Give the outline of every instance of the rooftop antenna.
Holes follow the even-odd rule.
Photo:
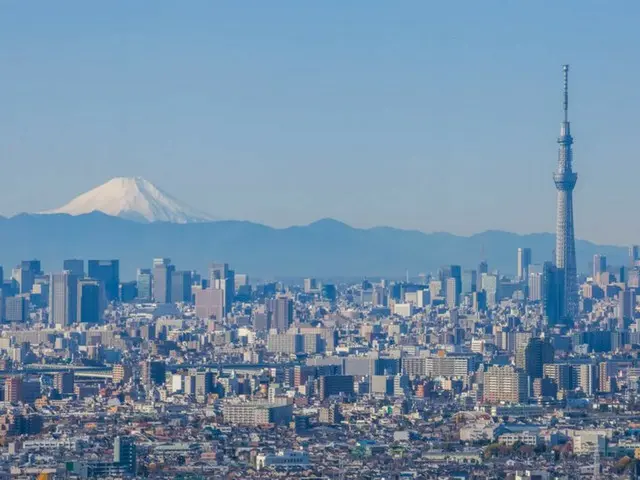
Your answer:
[[[568,122],[568,82],[569,64],[565,64],[563,67],[564,90],[563,104],[564,116],[564,123]]]

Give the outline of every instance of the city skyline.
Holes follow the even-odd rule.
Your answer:
[[[99,7],[72,1],[56,7],[41,5],[37,12],[18,3],[2,7],[0,100],[4,106],[0,114],[0,154],[10,170],[20,172],[29,164],[33,170],[27,190],[6,182],[0,193],[3,215],[47,210],[112,177],[142,175],[196,207],[223,218],[245,219],[279,227],[308,223],[328,216],[358,227],[380,225],[466,235],[491,229],[525,233],[554,231],[552,186],[548,180],[548,159],[554,157],[553,126],[559,112],[554,74],[562,63],[571,63],[578,79],[573,86],[574,118],[579,120],[579,169],[584,180],[575,189],[577,237],[600,243],[626,245],[640,239],[640,226],[622,219],[631,217],[637,165],[633,160],[633,131],[638,99],[630,93],[639,70],[633,55],[638,39],[630,11],[640,8],[631,2],[626,9],[612,9],[604,5],[539,5],[526,9],[468,4],[461,14],[450,7],[410,3],[402,10],[374,2],[365,9],[341,5],[339,20],[318,7],[302,6],[245,9],[195,2],[189,10],[158,1],[148,10],[114,1],[107,13]],[[595,192],[599,185],[611,185],[605,203]],[[569,15],[580,19],[569,26],[560,20]],[[428,198],[441,199],[435,206],[424,207]],[[608,34],[596,38],[589,33],[596,28]],[[624,76],[612,66],[625,64]]]
[[[226,478],[555,480],[621,478],[640,479],[640,224],[634,222],[636,181],[640,167],[633,154],[640,97],[632,96],[639,77],[640,3],[621,6],[573,0],[551,3],[382,1],[267,2],[153,1],[0,2],[0,152],[5,180],[0,200],[0,477],[45,479]]]

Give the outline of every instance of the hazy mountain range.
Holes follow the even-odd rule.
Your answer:
[[[466,268],[475,268],[482,258],[486,258],[490,268],[513,274],[516,267],[517,247],[532,247],[534,264],[551,259],[554,246],[554,235],[548,233],[521,235],[499,231],[489,231],[468,237],[439,233],[428,234],[385,227],[359,229],[331,219],[320,220],[309,225],[279,229],[244,221],[220,221],[178,224],[166,222],[143,223],[95,212],[73,216],[64,214],[23,214],[10,218],[0,218],[0,263],[8,270],[22,259],[39,258],[47,271],[60,270],[64,258],[119,258],[121,262],[121,278],[133,280],[136,268],[150,266],[154,257],[170,257],[178,269],[196,269],[204,272],[209,262],[216,260],[230,263],[237,271],[263,278],[316,276],[321,277],[349,277],[370,276],[403,277],[407,268],[412,275],[433,270],[444,264],[459,264]],[[607,255],[610,264],[627,264],[627,248],[598,245],[579,239],[576,243],[579,271],[586,272],[593,255],[599,253]]]
[[[505,273],[515,273],[517,247],[532,247],[534,264],[553,258],[554,235],[545,233],[522,236],[500,231],[489,231],[468,237],[457,236],[445,233],[426,233],[384,227],[357,229],[330,218],[307,225],[279,229],[244,221],[213,221],[210,215],[198,211],[141,177],[117,177],[80,195],[62,207],[37,214],[23,214],[10,218],[0,218],[0,262],[7,272],[22,259],[39,258],[45,271],[59,271],[66,258],[99,259],[117,258],[121,260],[121,278],[133,280],[136,268],[151,266],[153,257],[170,257],[178,269],[194,269],[205,272],[211,260],[229,262],[236,271],[267,279],[273,278],[315,276],[320,277],[404,277],[407,270],[413,277],[447,264],[459,264],[466,268],[476,268],[480,260],[487,259],[491,270],[497,269]],[[627,264],[627,250],[619,247],[595,245],[585,241],[576,241],[579,271],[587,271],[594,253],[606,254],[610,264]]]

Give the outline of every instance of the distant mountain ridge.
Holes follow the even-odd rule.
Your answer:
[[[65,214],[23,214],[10,218],[0,218],[0,263],[6,271],[23,259],[39,258],[47,271],[61,270],[65,258],[117,258],[121,260],[121,279],[134,279],[136,268],[150,266],[154,257],[170,257],[178,269],[194,269],[204,273],[212,260],[229,262],[239,272],[262,278],[305,277],[374,277],[403,278],[407,269],[411,275],[437,270],[440,265],[459,264],[464,268],[475,269],[484,256],[491,270],[497,269],[505,273],[515,273],[517,247],[532,247],[534,264],[552,259],[555,236],[549,233],[522,235],[499,231],[488,231],[466,237],[445,233],[429,233],[385,227],[358,229],[333,219],[323,219],[305,226],[296,226],[280,229],[246,221],[218,221],[180,224],[165,222],[142,223],[95,212],[73,216]],[[597,253],[606,255],[610,264],[627,265],[627,248],[612,246],[599,246],[585,240],[576,240],[576,249],[579,272],[586,272],[593,255]]]

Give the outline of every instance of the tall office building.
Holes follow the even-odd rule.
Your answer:
[[[475,312],[479,312],[487,310],[487,296],[485,290],[481,291],[477,291],[472,294],[472,307]]]
[[[171,260],[168,258],[155,258],[153,261],[153,297],[156,302],[165,304],[173,302],[171,296],[172,290],[171,283],[172,279],[172,275],[176,268],[171,264]]]
[[[119,275],[119,260],[88,260],[88,276],[101,282],[103,286],[107,302],[113,302],[118,300],[120,278]]]
[[[532,260],[532,254],[530,248],[518,248],[517,255],[517,276],[520,281],[527,280],[529,270]]]
[[[268,303],[269,311],[272,314],[271,327],[275,328],[279,331],[286,331],[293,322],[293,301],[286,297],[279,297],[271,300]]]
[[[555,262],[559,275],[558,287],[560,291],[560,321],[564,324],[571,324],[578,311],[578,296],[573,214],[573,198],[572,193],[577,180],[577,175],[572,169],[572,149],[573,139],[570,132],[570,123],[568,119],[568,76],[569,66],[564,64],[564,99],[563,104],[564,116],[558,141],[559,145],[558,165],[553,177],[557,192],[556,258]]]
[[[171,298],[172,302],[183,302],[190,303],[192,300],[192,278],[191,271],[173,271],[171,274]]]
[[[457,265],[451,265],[441,268],[444,274],[444,278],[442,278],[443,284],[446,285],[449,279],[453,279],[455,282],[455,291],[456,303],[459,298],[462,291],[462,271],[461,266]]]
[[[26,294],[21,294],[4,299],[4,315],[0,315],[0,320],[4,318],[9,322],[23,323],[27,321],[29,317],[29,305],[30,307],[29,296]]]
[[[224,308],[224,291],[216,288],[208,288],[200,290],[200,289],[195,290],[195,308],[196,316],[201,319],[214,319],[221,320],[225,317]]]
[[[88,278],[78,280],[78,299],[77,304],[78,310],[77,317],[77,321],[83,323],[96,323],[100,322],[102,315],[100,297],[101,289],[99,281]]]
[[[458,306],[459,302],[459,296],[458,292],[459,288],[458,285],[458,279],[453,277],[449,277],[446,282],[446,299],[448,307],[451,308]]]
[[[496,304],[500,301],[499,282],[499,277],[496,275],[484,273],[481,278],[482,280],[482,290],[484,290],[486,297],[487,305],[492,306]]]
[[[63,261],[63,270],[68,271],[77,276],[81,278],[85,276],[84,267],[84,260],[80,259],[68,259]]]
[[[636,297],[636,293],[634,289],[626,289],[620,291],[618,295],[618,319],[624,328],[623,321],[633,321],[635,315]]]
[[[592,276],[594,280],[598,281],[600,274],[607,271],[607,258],[603,255],[595,254],[593,257],[593,269]]]
[[[640,259],[640,246],[636,245],[633,245],[629,247],[629,260],[630,266],[635,266]]]
[[[12,271],[12,277],[18,286],[18,293],[23,294],[30,293],[34,283],[35,277],[42,274],[41,268],[41,264],[39,260],[26,260],[28,261],[23,261]]]
[[[462,272],[462,276],[461,293],[465,295],[471,294],[477,290],[477,274],[476,270],[466,270]]]
[[[49,295],[50,323],[54,325],[67,326],[75,323],[77,319],[77,314],[78,308],[77,304],[78,296],[78,277],[67,271],[59,273],[51,274],[50,280]]]
[[[195,373],[195,394],[197,402],[205,402],[208,394],[214,392],[214,376],[213,372],[209,371],[199,371]]]
[[[152,298],[152,273],[151,269],[138,269],[136,278],[137,284],[137,289],[138,299],[144,301],[150,301]]]
[[[235,287],[234,283],[235,279],[235,272],[229,269],[228,263],[212,263],[209,270],[209,286],[212,288],[220,289],[224,291],[224,314],[229,313],[231,310],[235,293]]]
[[[354,391],[354,379],[353,375],[330,375],[326,376],[321,376],[318,381],[319,385],[319,398],[323,401],[334,395],[340,395],[340,394],[348,396],[353,395]]]
[[[133,436],[117,436],[114,441],[114,450],[113,448],[114,455],[113,459],[114,463],[118,464],[126,468],[126,471],[131,474],[135,474],[137,470],[136,466],[137,462],[136,453],[136,447]]]

